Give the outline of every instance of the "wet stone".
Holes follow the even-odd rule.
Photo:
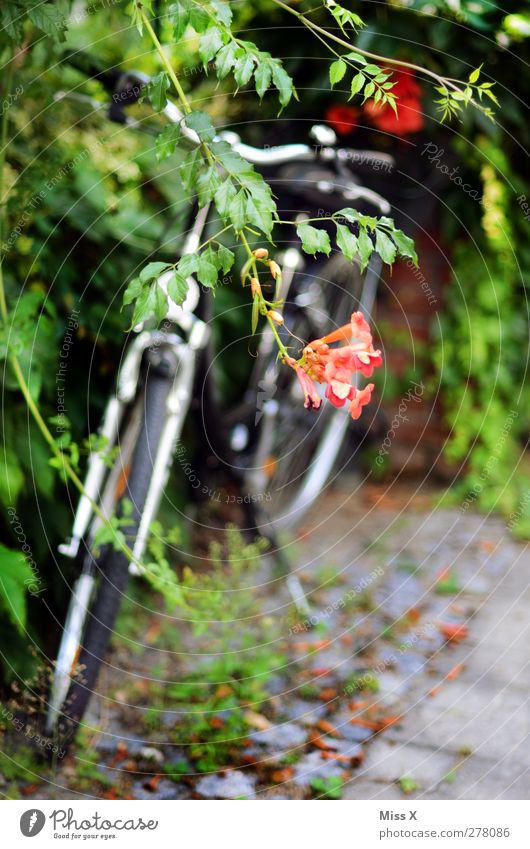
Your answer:
[[[373,731],[371,730],[351,723],[352,713],[340,712],[333,715],[333,725],[344,739],[351,742],[362,743],[370,739],[373,735]]]
[[[213,775],[206,776],[199,781],[196,786],[196,792],[206,798],[213,799],[222,799],[255,798],[255,788],[256,778],[237,770],[231,770],[226,772],[223,776]]]
[[[411,608],[416,607],[421,604],[424,594],[424,590],[420,582],[414,577],[406,572],[400,571],[389,576],[385,582],[384,586],[377,591],[376,598],[377,603],[381,605],[385,614],[395,620],[401,619]]]
[[[314,751],[304,756],[294,767],[295,773],[292,779],[293,783],[299,786],[310,786],[311,782],[314,778],[321,778],[342,777],[344,774],[344,765],[340,765],[337,761],[323,759],[320,751]]]
[[[184,785],[180,786],[166,779],[162,779],[158,784],[155,790],[149,789],[144,780],[136,782],[131,789],[131,794],[135,799],[142,800],[154,799],[159,800],[167,800],[189,798],[189,789]]]
[[[253,741],[269,748],[286,751],[303,745],[307,737],[307,731],[299,725],[293,722],[288,722],[281,724],[272,726],[266,730],[254,732],[249,735]]]
[[[282,706],[282,713],[287,717],[304,725],[313,726],[318,720],[326,715],[326,706],[322,703],[311,702],[300,699],[294,699]]]

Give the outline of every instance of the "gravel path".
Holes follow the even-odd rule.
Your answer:
[[[269,592],[264,600],[268,616],[283,616],[281,648],[287,659],[267,683],[269,696],[258,712],[249,704],[246,732],[222,768],[201,773],[178,738],[179,718],[169,705],[153,731],[138,731],[139,710],[144,718],[151,702],[156,654],[132,652],[119,644],[101,681],[101,695],[93,699],[90,719],[100,730],[91,736],[90,758],[80,749],[46,779],[19,784],[22,795],[42,797],[173,798],[300,798],[402,799],[406,797],[435,799],[530,798],[530,714],[527,691],[529,657],[530,559],[527,546],[514,542],[499,519],[437,506],[434,490],[406,485],[360,487],[354,478],[346,475],[324,497],[287,548],[311,605],[311,614],[286,618],[285,587]],[[181,659],[170,658],[164,668],[165,680],[182,676]],[[229,722],[229,709],[216,721]],[[80,765],[85,781],[79,784]]]

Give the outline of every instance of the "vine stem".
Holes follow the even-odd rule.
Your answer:
[[[279,336],[276,325],[274,321],[267,311],[265,315],[282,357],[287,358],[289,357],[289,353]],[[240,231],[239,235],[247,253],[255,277],[258,279],[259,275],[256,259],[251,249],[247,239],[244,233]],[[266,304],[265,300],[261,294],[260,296],[261,305],[265,308]]]
[[[421,73],[433,79],[440,85],[451,88],[455,91],[462,92],[462,88],[454,83],[450,78],[446,78],[431,70],[407,61],[383,56],[376,54],[358,47],[316,24],[305,16],[302,12],[299,12],[288,5],[281,0],[271,0],[274,4],[298,18],[300,22],[314,33],[329,39],[347,49],[358,53],[379,63],[405,68]]]
[[[174,87],[185,113],[188,115],[193,111],[191,105],[171,64],[166,55],[162,45],[155,32],[146,14],[142,4],[137,0],[136,6],[147,31],[168,74]],[[214,159],[212,154],[205,142],[201,142],[201,148],[206,158],[212,166],[214,163]]]

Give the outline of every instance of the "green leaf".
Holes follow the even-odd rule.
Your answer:
[[[373,93],[375,89],[375,85],[373,81],[369,81],[366,85],[363,92],[364,96],[364,101],[366,101]]]
[[[134,327],[141,323],[154,314],[156,293],[155,292],[156,284],[154,285],[146,286],[142,291],[136,300],[131,326]]]
[[[384,231],[377,229],[376,232],[376,236],[375,249],[385,263],[392,265],[395,259],[397,251],[396,246],[392,240]]]
[[[157,284],[155,288],[154,310],[156,319],[159,323],[164,319],[167,314],[168,308],[168,303],[167,296],[163,289]]]
[[[220,244],[217,252],[218,262],[218,266],[223,270],[223,274],[227,274],[233,266],[235,260],[235,256],[233,252],[224,245]]]
[[[231,202],[236,194],[236,190],[232,182],[231,178],[226,178],[219,186],[215,192],[214,199],[217,210],[224,222],[229,218],[229,207]]]
[[[198,280],[205,286],[209,288],[214,288],[217,282],[218,276],[218,270],[215,262],[212,256],[213,251],[210,247],[199,255],[197,273]]]
[[[65,41],[65,31],[67,28],[67,23],[62,13],[55,5],[48,3],[40,3],[30,8],[27,12],[29,19],[44,33],[54,39],[61,41]]]
[[[205,66],[212,60],[223,46],[224,43],[221,30],[216,27],[210,27],[201,37],[199,45],[199,54]]]
[[[220,49],[216,57],[216,68],[218,79],[224,79],[228,74],[236,62],[236,58],[237,44],[230,42]]]
[[[272,65],[272,78],[275,86],[279,93],[279,99],[282,106],[285,107],[290,101],[294,93],[294,86],[291,78],[279,62],[274,62]]]
[[[468,79],[469,83],[475,83],[479,78],[481,72],[482,66],[481,64],[479,67],[471,72]]]
[[[353,78],[351,84],[351,95],[352,97],[358,93],[363,87],[366,81],[366,79],[362,72],[360,72],[355,76]]]
[[[176,273],[169,279],[167,288],[169,296],[174,303],[178,305],[182,305],[186,298],[189,287],[187,279],[179,274]]]
[[[342,59],[338,59],[338,60],[332,63],[329,70],[329,76],[330,82],[332,86],[341,81],[346,73],[347,67],[346,63]]]
[[[236,232],[240,232],[244,227],[247,222],[246,207],[246,195],[244,190],[239,190],[230,203],[228,209],[228,214],[231,222]]]
[[[208,114],[201,111],[195,111],[186,116],[185,121],[188,128],[196,132],[201,141],[209,143],[214,139],[216,132],[214,127]]]
[[[358,245],[361,264],[361,272],[366,267],[373,252],[373,244],[371,239],[367,232],[364,228],[361,228],[358,238]]]
[[[412,259],[417,266],[418,262],[418,259],[413,240],[400,230],[397,229],[392,232],[392,237],[397,247],[400,256],[403,256]]]
[[[24,486],[24,473],[20,465],[16,454],[11,449],[6,439],[4,437],[4,445],[0,447],[0,502],[7,507],[12,507],[17,501],[18,497]]]
[[[177,265],[177,270],[179,275],[186,279],[192,275],[196,271],[198,263],[198,256],[195,254],[186,254],[180,258]]]
[[[139,277],[137,277],[130,281],[127,287],[123,296],[123,306],[127,305],[133,302],[140,294],[143,288],[143,285]]]
[[[197,33],[202,33],[207,29],[210,23],[210,17],[205,9],[197,5],[193,5],[190,10],[189,16],[190,24]]]
[[[19,632],[23,633],[25,628],[27,615],[26,598],[27,587],[36,580],[30,567],[23,554],[19,551],[11,550],[0,543],[0,606],[4,609],[12,623]]]
[[[212,165],[204,170],[200,175],[197,181],[197,195],[200,208],[204,207],[208,203],[214,198],[214,195],[221,182],[221,178],[215,165]]]
[[[156,138],[155,143],[157,160],[161,161],[167,158],[173,154],[181,136],[181,128],[180,124],[169,124]]]
[[[252,194],[248,196],[246,205],[247,219],[251,225],[259,228],[266,236],[270,236],[273,228],[273,219],[270,208],[265,204],[260,202],[259,198],[255,197]]]
[[[167,98],[166,94],[170,86],[168,75],[162,71],[152,78],[148,86],[148,95],[152,106],[155,111],[162,111],[167,104]]]
[[[254,65],[254,57],[248,53],[237,60],[234,72],[234,77],[238,86],[246,85],[252,76]]]
[[[184,34],[190,21],[190,10],[189,3],[179,2],[173,2],[170,8],[170,16],[169,16],[173,26],[173,34],[176,41],[180,40]]]
[[[168,267],[168,263],[162,262],[151,262],[140,271],[139,279],[142,284],[145,284],[159,277]]]
[[[260,61],[255,72],[255,81],[257,93],[261,100],[269,88],[272,80],[272,69],[270,63],[266,61]]]
[[[329,255],[331,248],[329,237],[326,231],[322,229],[316,228],[308,224],[303,223],[297,226],[297,233],[302,243],[302,247],[305,252],[314,256],[318,251]]]
[[[218,21],[225,26],[229,27],[232,21],[232,12],[228,3],[222,2],[219,0],[212,0],[212,5]]]
[[[356,255],[357,255],[358,251],[357,237],[353,234],[349,228],[342,224],[339,223],[335,225],[337,226],[336,239],[337,245],[339,249],[348,260],[353,260]]]

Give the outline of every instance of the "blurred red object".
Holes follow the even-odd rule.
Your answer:
[[[347,105],[335,104],[328,108],[325,117],[326,122],[340,135],[347,135],[353,132],[357,126],[357,120],[360,114],[360,109]]]

